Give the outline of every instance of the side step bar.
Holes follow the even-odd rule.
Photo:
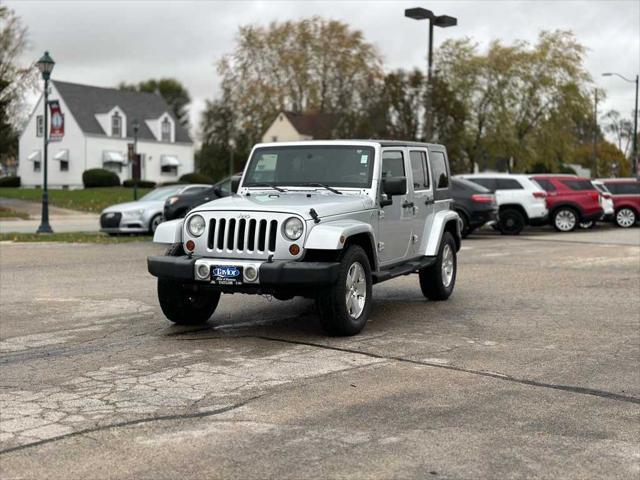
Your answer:
[[[372,272],[373,282],[375,284],[400,276],[414,273],[423,268],[433,265],[438,258],[434,256],[430,257],[425,256],[418,259],[403,263],[399,265],[383,269],[376,272]]]

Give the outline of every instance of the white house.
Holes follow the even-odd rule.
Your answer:
[[[263,135],[262,142],[266,143],[273,142],[277,142],[328,139],[332,138],[332,133],[338,124],[339,116],[335,114],[321,113],[298,113],[286,111],[281,111]]]
[[[131,179],[132,173],[127,153],[129,143],[133,143],[133,124],[136,119],[139,124],[137,150],[141,157],[141,178],[158,183],[176,181],[182,174],[194,172],[194,146],[189,134],[177,121],[164,99],[157,94],[125,91],[56,81],[52,81],[49,100],[58,100],[65,120],[65,135],[61,142],[50,142],[48,150],[48,184],[54,188],[77,188],[83,186],[82,175],[85,170],[95,168],[105,168],[117,173],[121,180]],[[20,136],[18,173],[24,186],[42,185],[43,135],[43,97],[41,97]]]

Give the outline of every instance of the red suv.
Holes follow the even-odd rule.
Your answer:
[[[630,228],[638,222],[640,211],[640,180],[631,178],[600,179],[611,193],[614,204],[614,220],[617,225],[623,228]]]
[[[548,193],[546,199],[550,222],[557,231],[564,232],[572,231],[581,223],[592,222],[600,219],[604,214],[600,201],[600,194],[588,178],[566,175],[537,175],[530,177],[535,181]]]

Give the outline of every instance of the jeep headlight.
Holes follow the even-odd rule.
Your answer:
[[[194,215],[189,218],[187,225],[187,229],[190,234],[195,237],[199,237],[204,233],[205,229],[205,221],[203,217],[199,215]]]
[[[303,224],[301,220],[295,217],[291,217],[284,222],[283,232],[286,238],[290,240],[294,241],[300,238],[303,232]]]

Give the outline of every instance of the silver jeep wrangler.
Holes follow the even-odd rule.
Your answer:
[[[361,331],[366,324],[372,305],[372,285],[402,275],[418,273],[422,293],[431,300],[445,300],[452,294],[456,278],[456,256],[461,244],[459,216],[450,209],[449,168],[445,147],[439,145],[411,142],[370,140],[366,141],[314,141],[259,144],[254,147],[234,195],[197,206],[184,219],[161,223],[155,233],[154,242],[170,244],[166,255],[148,257],[148,271],[158,278],[158,295],[161,308],[168,319],[179,324],[205,323],[214,313],[222,293],[267,294],[281,300],[302,296],[315,299],[323,327],[330,335],[352,335]]]

